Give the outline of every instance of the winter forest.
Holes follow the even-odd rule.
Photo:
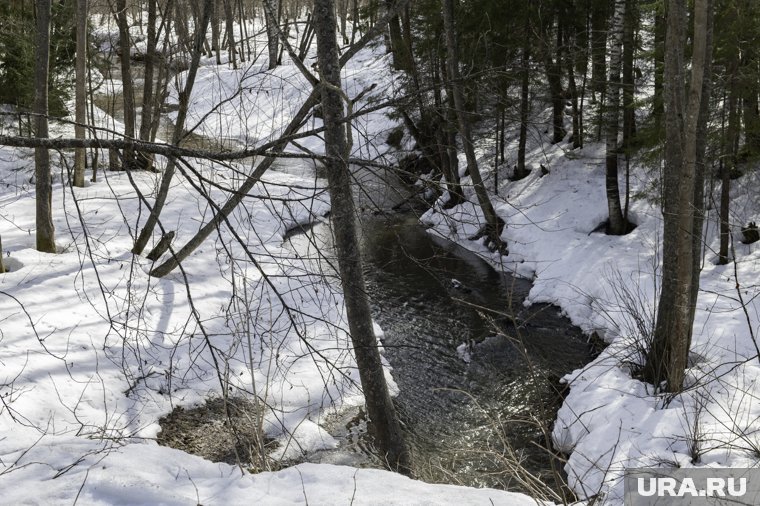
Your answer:
[[[370,504],[623,505],[627,472],[637,469],[760,468],[760,193],[760,2],[744,0],[3,0],[0,11],[0,503],[105,505]]]

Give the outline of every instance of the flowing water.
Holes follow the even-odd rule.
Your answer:
[[[366,278],[374,316],[385,332],[383,346],[400,391],[396,401],[412,451],[414,474],[428,480],[524,490],[507,466],[518,460],[528,471],[552,482],[552,463],[544,430],[549,427],[561,402],[560,376],[590,361],[591,351],[584,336],[553,305],[522,306],[532,284],[499,272],[477,255],[452,242],[433,236],[421,226],[414,211],[394,212],[411,192],[394,176],[355,168],[355,194]],[[330,256],[332,240],[329,220],[287,239],[293,249],[303,255],[315,254],[314,247]],[[345,454],[366,452],[354,424],[342,432],[347,442],[339,451],[316,454],[311,461],[362,463],[360,455],[346,460]]]

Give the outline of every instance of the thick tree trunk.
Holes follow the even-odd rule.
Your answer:
[[[757,49],[754,45],[743,40],[741,46],[741,85],[745,139],[744,151],[749,155],[755,155],[760,153],[760,111],[758,108]]]
[[[278,31],[277,27],[279,22],[269,10],[265,8],[265,14],[269,62],[269,70],[276,68],[278,64],[279,48]],[[272,0],[274,8],[277,8],[282,0]]]
[[[469,119],[467,116],[463,91],[459,72],[458,45],[455,24],[454,26],[455,0],[443,0],[443,14],[446,37],[448,75],[452,91],[460,132],[467,161],[468,170],[480,206],[484,214],[486,222],[482,231],[474,238],[485,237],[489,249],[498,250],[504,255],[508,254],[507,245],[500,237],[505,223],[497,216],[489,197],[480,173],[473,145]]]
[[[36,39],[37,45],[35,56],[35,99],[34,104],[36,137],[45,138],[49,137],[48,128],[48,84],[50,49],[51,0],[36,0],[37,16],[37,35]],[[52,220],[52,183],[50,169],[49,151],[45,148],[35,148],[35,155],[36,221],[36,247],[39,252],[56,253],[54,228]]]
[[[366,402],[367,410],[378,448],[391,469],[410,473],[410,458],[393,404],[388,391],[376,337],[374,331],[364,279],[356,227],[354,203],[350,185],[351,177],[348,165],[349,150],[343,120],[345,116],[342,97],[334,4],[332,0],[315,0],[314,18],[315,22],[320,72],[322,79],[322,109],[325,127],[325,150],[329,158],[325,165],[331,199],[333,231],[350,332]]]
[[[696,296],[699,286],[699,271],[702,235],[701,218],[703,182],[703,152],[698,143],[706,137],[707,108],[703,101],[709,100],[710,80],[712,4],[710,0],[695,0],[693,17],[694,23],[693,52],[689,93],[687,97],[682,86],[685,77],[684,56],[686,11],[685,0],[668,0],[664,74],[666,117],[666,143],[663,204],[664,220],[662,286],[653,339],[643,372],[646,379],[659,387],[665,381],[668,392],[679,392],[682,388],[691,340]]]
[[[75,72],[76,76],[75,83],[75,138],[85,139],[85,124],[87,120],[86,101],[86,88],[87,74],[86,63],[87,57],[86,53],[87,41],[87,0],[77,0],[76,25],[76,51]],[[74,172],[73,185],[79,187],[84,187],[85,181],[86,149],[82,148],[75,150]]]
[[[618,179],[618,167],[619,151],[618,147],[620,102],[620,77],[622,58],[622,42],[626,0],[616,0],[612,27],[610,31],[610,45],[609,74],[607,92],[607,103],[605,109],[605,122],[606,154],[605,160],[606,170],[606,190],[608,209],[608,222],[607,233],[611,235],[624,235],[628,230],[628,225],[623,215],[620,197]]]
[[[413,71],[412,57],[411,52],[403,35],[399,16],[393,16],[390,20],[388,25],[394,64],[395,69],[404,71],[411,75]],[[393,0],[385,0],[388,8],[392,8]]]

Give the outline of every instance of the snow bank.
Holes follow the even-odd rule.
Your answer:
[[[632,377],[632,370],[642,362],[642,337],[653,318],[659,289],[662,218],[657,201],[657,172],[634,159],[631,176],[631,220],[639,226],[630,234],[618,237],[607,236],[598,227],[607,217],[604,178],[604,145],[590,144],[578,151],[566,143],[550,146],[547,135],[533,134],[528,161],[535,169],[523,181],[506,181],[507,167],[501,169],[498,195],[494,195],[494,207],[507,224],[502,236],[509,244],[508,258],[489,252],[481,243],[467,240],[485,222],[478,206],[469,202],[447,211],[438,206],[423,216],[423,222],[431,226],[431,231],[479,252],[504,269],[534,280],[527,303],[549,302],[558,305],[573,323],[589,334],[595,332],[611,344],[599,357],[583,369],[572,372],[563,379],[571,388],[555,424],[553,435],[556,447],[570,454],[566,468],[571,486],[580,498],[600,497],[606,505],[623,503],[622,477],[627,467],[683,466],[745,467],[758,465],[760,420],[760,365],[751,335],[760,329],[760,285],[756,283],[760,259],[759,246],[740,244],[741,236],[735,229],[736,265],[717,266],[718,218],[712,204],[718,200],[720,182],[713,181],[707,214],[705,252],[686,392],[674,397],[653,394],[653,388]],[[760,215],[756,173],[733,182],[731,207],[734,224],[744,224]],[[484,141],[480,146],[481,171],[487,172],[486,185],[492,190],[493,146]],[[543,164],[551,171],[542,178],[538,165]],[[744,311],[735,285],[738,281],[745,307]],[[506,152],[516,153],[516,137]],[[469,189],[470,202],[477,202]],[[621,173],[620,188],[626,185]]]

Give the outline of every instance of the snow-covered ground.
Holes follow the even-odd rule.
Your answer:
[[[530,176],[518,182],[504,181],[507,171],[503,169],[495,208],[508,225],[501,236],[508,242],[510,255],[504,258],[489,252],[479,243],[467,240],[484,222],[478,206],[467,203],[448,211],[436,208],[422,217],[432,231],[488,256],[494,264],[534,280],[527,303],[549,302],[560,306],[565,314],[588,334],[595,333],[610,344],[595,361],[563,378],[571,387],[555,425],[553,435],[556,447],[570,455],[566,468],[571,486],[580,498],[600,497],[608,504],[622,504],[624,469],[632,467],[758,467],[760,459],[760,359],[752,338],[760,328],[760,286],[757,281],[760,258],[759,244],[743,245],[739,227],[757,219],[760,209],[757,193],[758,175],[753,171],[733,182],[731,207],[736,263],[717,265],[719,180],[709,181],[703,267],[685,392],[677,396],[653,395],[652,387],[632,377],[632,369],[642,362],[643,337],[653,322],[660,281],[662,218],[657,200],[659,172],[638,160],[632,160],[630,219],[639,226],[630,234],[618,237],[608,236],[597,228],[607,217],[604,178],[604,145],[596,142],[576,151],[566,142],[553,147],[539,125],[533,133],[529,162],[534,168]],[[493,164],[493,145],[481,144],[481,170]],[[542,178],[539,163],[551,171]],[[506,152],[516,153],[515,139]],[[546,125],[549,110],[541,117]],[[621,173],[620,188],[626,185]]]
[[[218,464],[157,444],[158,419],[177,406],[194,406],[223,393],[258,399],[263,430],[277,444],[271,458],[296,458],[306,451],[335,447],[336,441],[320,425],[331,413],[362,404],[358,375],[345,330],[342,295],[331,282],[311,270],[313,263],[296,257],[282,245],[286,231],[297,224],[318,219],[330,209],[323,182],[311,170],[270,171],[230,219],[232,227],[222,228],[169,276],[157,280],[146,275],[153,263],[129,252],[148,211],[135,190],[152,199],[157,189],[157,177],[150,173],[99,172],[98,181],[81,189],[62,184],[72,157],[52,154],[55,175],[53,204],[58,254],[45,254],[35,251],[35,199],[32,151],[0,147],[0,230],[7,273],[0,276],[0,484],[2,504],[461,504],[537,504],[526,496],[501,491],[426,484],[384,471],[309,464],[253,475],[229,464]],[[205,60],[188,122],[206,115],[200,131],[216,138],[231,137],[248,144],[275,136],[290,108],[298,106],[305,87],[289,64],[267,73],[257,62],[234,71]],[[190,159],[191,166],[205,178],[176,176],[161,221],[166,230],[176,230],[175,246],[184,243],[214,212],[208,199],[221,204],[253,165],[251,161],[226,166]],[[394,84],[385,55],[381,49],[363,51],[345,69],[346,88],[352,97],[374,82],[384,91]],[[380,141],[395,124],[379,112],[356,122],[357,154],[374,159],[387,147]],[[208,115],[206,99],[216,91],[246,96],[246,100]],[[71,126],[53,124],[50,135],[73,137]],[[117,130],[122,126],[97,110],[98,124]],[[218,131],[231,118],[246,122],[236,130]],[[319,137],[304,139],[303,146],[319,151]],[[2,133],[15,133],[14,124],[3,123]],[[356,107],[372,99],[369,93]],[[390,387],[396,389],[388,368]]]
[[[259,396],[267,405],[262,426],[280,444],[275,456],[288,457],[337,443],[319,424],[329,413],[363,402],[345,332],[341,293],[281,246],[286,229],[317,218],[330,209],[323,182],[308,172],[270,172],[231,219],[240,240],[224,228],[183,263],[183,269],[160,281],[146,276],[152,263],[129,252],[147,210],[135,195],[135,186],[150,199],[157,190],[154,174],[101,173],[99,182],[74,191],[61,184],[63,166],[53,153],[57,173],[53,205],[59,254],[44,254],[34,251],[34,192],[31,151],[0,148],[0,232],[8,274],[0,275],[0,484],[3,504],[54,504],[77,501],[83,504],[349,504],[536,504],[530,498],[505,492],[423,484],[383,471],[305,464],[278,472],[250,475],[231,465],[217,464],[156,444],[157,420],[176,406],[191,406],[224,391]],[[572,386],[553,430],[556,445],[570,454],[567,469],[571,486],[581,498],[601,495],[608,504],[621,504],[623,469],[650,466],[756,466],[760,455],[760,367],[751,337],[760,324],[757,276],[758,246],[741,244],[736,230],[736,265],[716,266],[717,219],[712,205],[707,217],[705,253],[687,392],[675,397],[653,396],[651,387],[631,377],[632,364],[640,363],[642,323],[651,322],[659,280],[661,220],[656,191],[657,172],[633,160],[631,218],[639,226],[629,235],[613,238],[594,231],[605,218],[603,147],[596,143],[572,152],[566,143],[551,147],[539,127],[532,135],[530,161],[536,169],[524,181],[505,182],[503,170],[495,205],[507,225],[502,237],[509,243],[510,255],[502,258],[469,239],[483,220],[476,205],[467,203],[447,211],[437,208],[422,217],[432,231],[477,250],[496,264],[535,281],[528,301],[557,303],[578,327],[601,336],[611,345],[591,364],[563,378]],[[205,60],[198,77],[189,124],[203,118],[198,133],[251,146],[277,136],[306,95],[307,82],[287,63],[270,73],[259,61],[234,69]],[[213,212],[186,177],[178,176],[161,223],[183,244]],[[382,49],[361,51],[343,72],[349,97],[375,86],[354,108],[358,109],[397,86]],[[374,159],[385,154],[385,137],[396,124],[379,111],[355,122],[354,155]],[[251,161],[227,167],[197,160],[193,165],[208,179],[203,186],[217,203],[251,167]],[[732,187],[732,212],[737,225],[758,218],[757,176],[750,172]],[[319,137],[299,141],[305,149],[321,152]],[[492,146],[480,144],[485,175]],[[53,134],[71,136],[71,129],[58,126]],[[100,112],[101,124],[119,129]],[[541,178],[539,162],[551,171]],[[320,126],[315,118],[305,128]]]

